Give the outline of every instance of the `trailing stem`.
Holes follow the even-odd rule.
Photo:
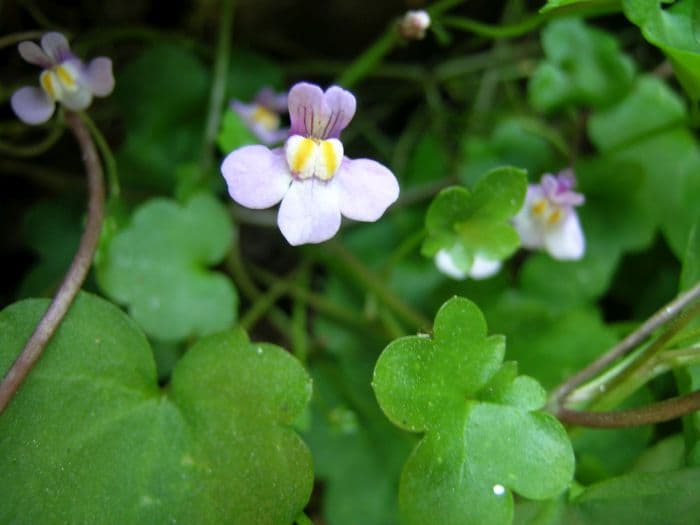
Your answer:
[[[66,111],[65,119],[68,126],[74,135],[80,147],[88,181],[88,213],[86,225],[77,251],[67,272],[53,300],[28,341],[0,384],[0,414],[3,412],[39,358],[59,326],[80,289],[89,271],[99,239],[104,215],[104,186],[102,166],[93,141],[85,124],[78,114]]]

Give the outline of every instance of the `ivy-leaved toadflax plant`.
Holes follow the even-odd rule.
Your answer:
[[[53,115],[57,101],[71,111],[80,111],[86,109],[91,103],[94,96],[101,97],[107,96],[113,91],[114,83],[111,59],[104,57],[97,57],[86,64],[72,53],[67,39],[63,34],[56,32],[48,32],[41,37],[41,46],[31,41],[22,41],[17,49],[24,60],[42,68],[39,78],[40,87],[26,86],[17,90],[11,97],[11,106],[18,117],[25,123],[34,125],[46,122]]]
[[[323,242],[334,236],[340,228],[341,215],[354,220],[372,222],[378,220],[399,195],[399,185],[392,172],[378,162],[367,159],[352,160],[345,156],[343,145],[339,138],[341,131],[348,125],[355,113],[356,101],[353,94],[337,86],[332,86],[324,92],[320,87],[307,83],[299,83],[291,88],[288,98],[291,126],[290,135],[283,147],[271,150],[261,145],[246,146],[233,151],[224,159],[221,170],[233,200],[246,207],[256,209],[268,208],[281,202],[278,214],[278,225],[285,239],[292,245]]]

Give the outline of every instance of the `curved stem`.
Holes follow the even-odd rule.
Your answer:
[[[219,22],[216,58],[214,66],[207,119],[205,127],[201,165],[204,177],[213,162],[212,146],[217,136],[226,89],[226,80],[229,66],[234,6],[234,0],[221,0],[221,13]]]
[[[78,249],[68,270],[53,300],[28,341],[0,384],[0,414],[3,412],[39,358],[63,319],[80,289],[90,268],[100,235],[104,212],[104,187],[102,167],[96,149],[89,132],[78,114],[67,112],[65,116],[66,122],[79,143],[88,179],[88,219]]]
[[[605,412],[596,412],[580,411],[562,408],[557,411],[556,415],[559,420],[565,423],[597,428],[618,428],[639,426],[667,421],[689,414],[700,409],[700,391],[696,391],[689,394],[669,399],[640,408],[626,410]]]
[[[21,145],[9,144],[4,142],[0,142],[0,153],[15,157],[32,157],[40,155],[48,150],[62,137],[65,128],[59,119],[55,119],[54,125],[50,130],[47,135],[38,142],[34,144],[26,145]]]
[[[649,337],[651,333],[674,318],[687,306],[700,297],[700,282],[693,287],[659,310],[636,330],[595,361],[554,389],[551,398],[550,406],[555,413],[559,413],[559,408],[567,396],[582,383],[592,378],[607,367],[607,366],[628,353]]]
[[[120,185],[117,166],[115,158],[109,145],[101,132],[92,119],[87,114],[83,114],[83,119],[89,130],[100,152],[105,165],[106,174],[109,185],[109,195],[110,199],[117,199],[120,195]]]

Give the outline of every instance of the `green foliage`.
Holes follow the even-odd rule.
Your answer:
[[[112,238],[106,255],[99,263],[99,282],[105,292],[119,302],[127,304],[131,314],[149,335],[164,341],[178,341],[189,337],[209,334],[230,327],[236,318],[238,298],[235,289],[228,277],[207,268],[220,262],[231,245],[233,230],[226,209],[209,194],[199,194],[190,199],[185,206],[163,198],[150,200],[135,210],[130,225]]]
[[[579,19],[566,19],[552,22],[542,31],[542,43],[547,59],[539,65],[528,85],[529,98],[533,107],[540,111],[550,111],[575,105],[602,107],[608,106],[618,100],[631,88],[634,71],[632,63],[627,57],[620,53],[617,42],[605,32],[588,26]]]
[[[657,78],[646,76],[637,81],[633,90],[619,105],[593,115],[589,121],[589,134],[592,141],[606,156],[608,162],[614,161],[633,166],[644,175],[640,189],[640,198],[647,215],[659,224],[671,247],[679,259],[683,256],[689,232],[698,217],[697,207],[693,205],[700,196],[696,175],[700,170],[700,150],[697,142],[690,130],[685,126],[686,110],[679,97]]]
[[[540,10],[542,13],[553,10],[558,8],[577,5],[594,6],[597,4],[608,4],[610,0],[548,0],[545,6]]]
[[[485,138],[478,136],[468,136],[461,142],[461,147],[464,158],[464,162],[459,174],[460,178],[465,184],[472,186],[488,171],[504,165],[523,167],[529,174],[535,175],[551,170],[555,162],[554,153],[549,142],[551,132],[544,123],[533,119],[515,118],[508,118],[498,123],[489,137]]]
[[[573,474],[573,451],[563,428],[551,415],[536,411],[545,403],[545,392],[535,380],[526,376],[518,376],[515,363],[502,363],[506,343],[502,336],[486,336],[486,323],[479,309],[466,299],[455,298],[447,302],[436,315],[433,337],[418,335],[395,340],[382,352],[375,369],[373,386],[381,408],[394,424],[404,429],[425,434],[408,459],[402,473],[399,496],[401,513],[406,523],[478,524],[482,525],[509,523],[513,512],[511,490],[531,499],[544,499],[554,497],[566,488]]]
[[[662,0],[623,0],[622,4],[626,15],[632,22],[639,26],[646,40],[658,47],[666,54],[674,68],[677,78],[691,99],[695,101],[700,101],[700,40],[698,39],[697,24],[698,17],[697,4],[694,0],[682,0],[674,2],[672,6],[662,9]]]
[[[18,295],[23,298],[33,296],[42,296],[50,294],[60,283],[70,263],[79,243],[81,223],[81,213],[69,202],[52,200],[39,202],[28,211],[24,218],[23,232],[26,244],[36,252],[38,260],[32,269],[26,275],[21,285]]]
[[[259,142],[249,129],[247,128],[246,124],[240,116],[232,110],[226,110],[222,119],[221,128],[217,137],[217,144],[222,152],[227,154],[236,149],[245,145],[256,144]]]
[[[290,426],[308,402],[311,392],[311,381],[297,360],[277,346],[251,343],[239,329],[200,340],[178,363],[167,391],[158,389],[154,363],[147,341],[134,322],[114,306],[94,296],[81,294],[30,377],[0,420],[0,471],[0,490],[3,495],[0,522],[7,523],[234,523],[289,524],[305,505],[312,487],[310,452]],[[7,370],[48,305],[45,300],[25,300],[0,312],[0,370]]]
[[[432,201],[426,216],[426,227],[428,235],[423,245],[422,252],[426,257],[433,257],[441,250],[446,250],[451,253],[456,264],[462,271],[468,272],[472,265],[474,258],[479,255],[495,260],[501,260],[512,254],[519,247],[519,237],[516,231],[507,221],[513,217],[521,207],[524,200],[527,185],[525,172],[515,168],[506,167],[492,170],[482,178],[472,192],[462,187],[451,187],[444,190]]]
[[[128,133],[118,155],[120,170],[130,183],[157,189],[169,194],[175,185],[174,167],[198,159],[201,152],[206,113],[204,112],[210,92],[211,74],[198,56],[186,48],[172,44],[158,44],[144,51],[142,55],[121,71],[115,93]],[[228,97],[249,101],[263,86],[279,86],[281,78],[279,68],[268,61],[248,53],[237,51],[233,54],[226,91]]]

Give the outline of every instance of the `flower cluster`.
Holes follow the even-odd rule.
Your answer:
[[[573,191],[576,180],[572,170],[565,170],[556,175],[544,174],[539,184],[529,184],[524,206],[514,218],[514,225],[519,233],[523,247],[534,249],[543,248],[554,258],[561,260],[577,260],[583,257],[585,249],[585,240],[575,208],[583,204],[585,199],[583,195]]]
[[[104,57],[94,58],[87,66],[71,52],[68,41],[62,33],[50,32],[43,35],[41,39],[41,47],[34,42],[24,41],[19,44],[18,50],[24,60],[43,69],[39,77],[40,88],[27,86],[16,91],[11,98],[11,106],[19,118],[27,124],[39,124],[45,122],[53,115],[57,101],[70,110],[79,111],[89,107],[93,96],[104,97],[111,93],[114,87],[111,59]]]
[[[227,183],[230,196],[238,203],[248,208],[259,209],[271,207],[282,201],[278,213],[278,226],[289,244],[320,243],[334,236],[341,224],[341,216],[360,221],[376,221],[398,197],[399,185],[392,172],[377,162],[367,159],[352,160],[345,156],[343,145],[339,139],[341,131],[348,125],[355,113],[356,99],[351,93],[336,86],[331,87],[324,92],[318,86],[306,83],[298,83],[289,91],[288,100],[291,126],[285,146],[271,150],[261,145],[245,146],[230,153],[223,161],[221,171]]]

